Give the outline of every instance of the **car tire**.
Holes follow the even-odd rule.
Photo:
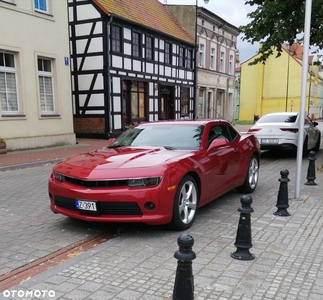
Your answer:
[[[197,185],[195,179],[190,175],[186,175],[181,181],[177,189],[174,200],[173,211],[173,216],[170,225],[171,228],[177,230],[185,230],[189,228],[194,222],[198,206],[199,193]]]
[[[321,134],[319,134],[317,142],[315,148],[313,150],[316,152],[320,150],[321,136]]]
[[[254,154],[251,158],[249,163],[247,172],[244,183],[242,186],[237,187],[237,190],[242,193],[251,193],[255,190],[258,183],[259,175],[259,160]]]

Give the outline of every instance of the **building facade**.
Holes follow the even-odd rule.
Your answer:
[[[71,50],[74,128],[77,136],[82,137],[112,137],[117,135],[132,124],[142,122],[171,119],[195,118],[194,87],[194,70],[195,48],[194,40],[180,25],[172,15],[158,0],[117,1],[97,0],[68,0]]]
[[[301,89],[302,84],[303,48],[300,44],[295,44],[290,47],[283,45],[283,50],[280,57],[275,58],[277,54],[276,50],[268,59],[265,64],[250,65],[248,64],[253,61],[255,57],[253,57],[241,64],[240,106],[239,120],[243,121],[248,120],[253,120],[265,114],[273,112],[296,111],[300,111]],[[320,67],[314,64],[313,56],[310,56],[307,76],[306,93],[306,112],[314,119],[323,118],[323,81],[319,74]]]
[[[197,84],[196,93],[196,117],[201,118],[224,118],[232,122],[234,106],[233,102],[235,85],[235,68],[237,48],[237,38],[240,32],[239,29],[205,8],[192,5],[167,5],[167,7],[183,26],[195,39],[197,48],[196,73]]]
[[[0,4],[0,96],[1,103],[0,112],[0,136],[6,139],[7,149],[12,150],[33,148],[57,145],[75,144],[75,136],[73,127],[71,93],[69,54],[67,3],[63,1],[43,0],[36,1],[32,0],[2,0]]]

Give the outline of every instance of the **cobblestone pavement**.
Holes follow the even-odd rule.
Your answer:
[[[229,255],[236,250],[234,243],[236,238],[241,194],[232,191],[199,210],[194,226],[185,232],[171,231],[162,226],[152,226],[140,225],[92,249],[79,254],[44,272],[0,294],[0,299],[22,299],[16,295],[34,295],[25,299],[136,299],[159,300],[172,299],[177,262],[173,253],[178,250],[177,239],[181,233],[188,233],[194,237],[193,251],[197,254],[192,264],[194,277],[194,295],[197,300],[220,299],[218,300],[237,299],[241,300],[276,299],[323,300],[323,218],[322,171],[316,170],[315,186],[305,185],[308,159],[304,158],[302,162],[301,191],[301,199],[294,199],[296,168],[295,157],[286,156],[276,160],[271,160],[261,165],[259,183],[256,191],[252,194],[254,211],[251,215],[253,247],[249,251],[255,255],[255,260],[244,261],[234,259]],[[1,255],[3,251],[15,253],[19,257],[13,258],[9,255],[6,259],[18,262],[39,256],[64,246],[73,240],[78,240],[93,231],[101,231],[105,229],[90,224],[72,223],[68,218],[51,214],[43,203],[46,199],[46,187],[27,184],[33,178],[40,180],[48,176],[52,165],[43,165],[30,168],[0,172],[1,194],[2,203],[7,203],[10,199],[14,200],[12,207],[1,207],[1,229],[9,232],[10,216],[3,221],[3,217],[12,215],[12,220],[18,216],[13,210],[22,209],[24,217],[18,218],[15,226],[1,244],[0,265],[6,264],[5,257]],[[280,174],[281,169],[289,170],[289,212],[292,216],[282,217],[275,215]],[[25,200],[21,195],[21,189],[25,195],[35,194],[33,199],[27,199],[38,203],[43,215],[43,220],[33,220],[33,211],[29,210]],[[14,243],[15,238],[22,242],[24,236],[30,245],[28,253],[18,254],[17,250],[21,250],[21,246]],[[322,165],[323,149],[317,153],[316,166]],[[49,234],[45,241],[37,240],[42,229]],[[52,237],[49,233],[60,227],[60,234]],[[5,196],[9,190],[14,190],[10,196]],[[44,296],[38,297],[38,292],[43,292]],[[33,225],[40,224],[43,228]],[[88,226],[95,226],[88,230]]]

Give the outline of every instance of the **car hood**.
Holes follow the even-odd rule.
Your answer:
[[[129,147],[124,147],[120,148],[108,148],[85,153],[78,154],[66,159],[61,163],[74,167],[79,167],[87,169],[105,170],[108,169],[121,169],[153,167],[153,166],[160,165],[166,162],[177,160],[189,156],[192,151],[182,150],[167,150],[162,147],[151,147],[147,148]]]

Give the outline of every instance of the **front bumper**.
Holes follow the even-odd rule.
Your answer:
[[[55,213],[59,213],[77,219],[86,221],[103,222],[122,222],[145,223],[151,225],[157,225],[170,223],[172,218],[173,204],[175,193],[175,189],[170,191],[161,183],[157,187],[139,188],[118,187],[116,188],[100,188],[90,189],[63,182],[58,182],[51,177],[48,184],[50,203],[50,209]],[[86,211],[78,209],[76,204],[76,200],[95,201],[96,203],[97,211]]]

